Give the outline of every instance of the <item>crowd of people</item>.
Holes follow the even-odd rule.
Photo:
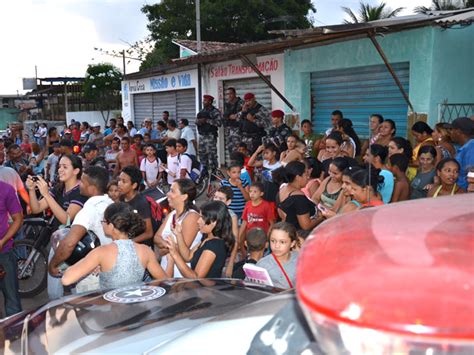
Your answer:
[[[7,316],[21,311],[15,267],[16,263],[11,252],[14,238],[21,238],[23,216],[49,211],[52,217],[52,231],[63,231],[62,236],[53,242],[49,257],[48,294],[51,299],[62,297],[65,286],[73,285],[76,292],[99,288],[119,287],[143,281],[173,277],[198,278],[245,277],[244,264],[252,263],[267,270],[274,285],[281,288],[293,288],[296,282],[296,265],[298,251],[313,228],[327,219],[369,207],[426,197],[430,198],[474,192],[474,121],[463,116],[449,123],[437,123],[434,128],[419,120],[410,128],[417,145],[397,135],[395,122],[376,113],[370,117],[370,137],[366,140],[360,139],[350,120],[337,110],[331,114],[331,127],[323,134],[314,133],[311,120],[301,122],[302,132],[297,136],[284,122],[284,112],[280,110],[269,111],[257,101],[254,94],[248,93],[240,100],[233,88],[227,88],[223,115],[213,104],[214,98],[208,94],[203,97],[203,109],[196,115],[197,137],[185,117],[174,121],[166,110],[154,129],[152,119],[145,119],[141,128],[120,118],[111,119],[102,133],[100,123],[74,122],[60,132],[57,127],[35,126],[31,133],[15,134],[0,139],[0,261],[3,267],[1,282]],[[192,175],[192,164],[198,160],[211,171],[218,169],[217,143],[218,131],[223,131],[230,161],[225,166],[225,176],[214,195],[198,207],[196,203],[196,185]],[[171,211],[166,216],[157,217],[154,204],[140,191],[166,183],[170,187],[167,196]],[[89,233],[96,235],[101,245],[75,264],[66,268],[65,263],[83,237]]]

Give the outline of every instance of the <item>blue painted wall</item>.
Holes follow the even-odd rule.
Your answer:
[[[410,72],[409,96],[416,112],[429,114],[429,121],[432,125],[437,119],[437,103],[448,95],[451,102],[462,100],[469,102],[474,102],[474,87],[472,71],[473,61],[474,25],[460,30],[442,30],[438,28],[427,27],[390,34],[377,38],[387,57],[392,62],[410,62]],[[365,38],[322,46],[296,50],[285,50],[285,93],[287,97],[304,119],[311,118],[310,72],[348,68],[379,64],[383,64],[382,60],[371,42],[369,38]]]
[[[433,28],[433,40],[432,78],[429,111],[430,123],[432,118],[438,116],[438,105],[447,99],[449,103],[474,103],[474,25],[455,28],[445,30],[438,28]]]

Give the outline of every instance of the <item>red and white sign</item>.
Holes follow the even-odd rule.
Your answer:
[[[211,66],[209,69],[209,78],[226,78],[234,76],[238,76],[248,74],[254,74],[254,70],[249,66],[232,62],[233,63],[222,64]],[[257,66],[260,71],[265,74],[270,74],[275,72],[281,68],[280,58],[271,58],[261,59],[257,61]]]

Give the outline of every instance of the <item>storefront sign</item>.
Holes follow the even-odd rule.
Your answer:
[[[130,95],[140,93],[165,91],[185,89],[196,87],[197,79],[197,71],[190,71],[186,72],[181,72],[135,80],[122,82],[122,92],[124,101],[128,101],[130,99]]]
[[[236,62],[221,65],[213,66],[209,69],[209,78],[223,78],[248,74],[253,74],[254,70],[250,67],[241,64]],[[267,73],[268,74],[276,72],[280,67],[280,58],[268,58],[270,59],[258,60],[257,64],[257,68],[263,73]]]
[[[175,89],[188,88],[192,87],[192,75],[189,73],[184,73],[180,74],[168,75],[165,76],[150,78],[150,89],[153,91],[168,90]]]

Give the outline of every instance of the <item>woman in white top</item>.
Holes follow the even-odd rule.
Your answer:
[[[354,158],[360,155],[361,149],[361,145],[360,140],[353,128],[352,120],[347,119],[343,119],[339,121],[338,127],[335,129],[340,132],[342,136],[344,141],[341,146],[341,150],[344,154],[346,156]]]
[[[172,231],[178,223],[181,226],[182,234],[185,244],[191,249],[196,245],[200,243],[202,235],[199,232],[199,227],[197,222],[200,216],[194,206],[193,202],[196,197],[196,186],[190,179],[177,179],[172,184],[167,196],[170,207],[174,209],[166,218],[157,232],[154,237],[154,242],[157,247],[162,258],[161,265],[168,275],[175,277],[183,277],[168,254],[169,252],[166,244],[165,239],[170,238],[176,238]]]
[[[136,128],[135,128],[133,123],[132,121],[128,121],[127,124],[128,133],[130,137],[134,137],[137,133],[138,132]]]
[[[168,139],[176,139],[176,140],[181,138],[181,132],[179,128],[177,128],[177,124],[176,121],[171,119],[167,123],[167,127],[168,129],[166,134]]]

